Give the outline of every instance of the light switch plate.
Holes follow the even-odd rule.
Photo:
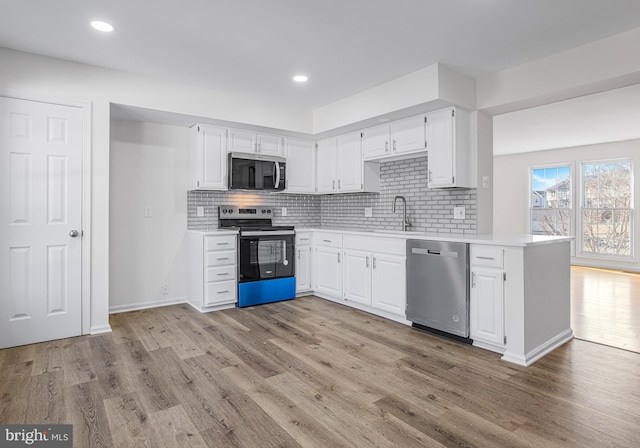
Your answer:
[[[153,216],[152,211],[152,206],[150,205],[145,205],[144,208],[144,217],[146,218],[150,218]]]
[[[372,217],[372,207],[365,207],[364,210],[364,216],[367,217]]]
[[[490,189],[490,181],[489,176],[483,176],[482,179],[482,188],[488,189],[489,187]]]
[[[454,214],[453,219],[456,219],[461,220],[465,219],[465,208],[461,206],[457,207],[454,207]]]
[[[197,206],[197,217],[204,217],[204,207],[202,206]]]

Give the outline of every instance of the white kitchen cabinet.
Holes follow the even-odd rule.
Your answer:
[[[493,351],[503,352],[505,347],[504,314],[504,281],[505,277],[503,248],[494,246],[470,245],[470,273],[471,277],[470,306],[470,337],[474,342],[474,344]]]
[[[318,232],[314,236],[314,258],[313,262],[314,270],[313,283],[315,291],[325,294],[331,297],[341,299],[342,295],[343,276],[342,269],[342,237],[338,234]]]
[[[402,256],[378,253],[372,253],[372,272],[371,303],[374,308],[401,316],[405,316],[406,308],[406,257]]]
[[[316,177],[316,156],[315,143],[311,141],[290,138],[286,138],[284,142],[286,162],[286,192],[293,193],[314,193],[316,189],[315,179]]]
[[[190,128],[189,151],[189,190],[227,190],[227,129],[213,126],[197,124]]]
[[[406,293],[406,244],[403,240],[395,239],[352,236],[344,236],[343,292],[343,297],[345,301],[367,306],[373,309],[399,316],[405,317]]]
[[[312,287],[312,262],[311,239],[311,232],[296,232],[295,248],[296,252],[295,270],[296,274],[296,293],[305,293],[311,291]]]
[[[362,159],[361,138],[360,133],[356,132],[339,136],[334,138],[319,141],[317,148],[317,193],[324,193],[374,192],[379,192],[379,163],[364,163]]]
[[[230,234],[213,235],[195,231],[188,232],[190,261],[189,274],[189,303],[199,311],[204,312],[233,307],[237,301],[237,235]]]
[[[470,126],[470,117],[467,111],[452,107],[427,114],[426,129],[426,138],[428,158],[428,188],[452,188],[456,187],[471,188],[475,187],[472,174],[471,163],[471,151],[469,142]]]
[[[417,116],[391,122],[387,124],[365,129],[362,133],[362,138],[363,160],[382,160],[400,155],[426,152],[425,123],[425,115]]]
[[[346,301],[358,303],[365,305],[371,306],[371,265],[372,257],[370,253],[356,250],[344,250],[343,278],[343,297]]]
[[[229,139],[228,152],[237,152],[256,153],[265,155],[280,156],[284,156],[284,144],[283,137],[278,135],[259,133],[245,130],[233,129],[229,129]]]

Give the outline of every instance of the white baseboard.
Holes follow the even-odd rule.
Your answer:
[[[183,303],[187,302],[187,297],[180,297],[178,298],[174,298],[155,301],[151,301],[111,307],[109,309],[109,314],[113,314],[152,308],[165,306]]]
[[[573,330],[570,328],[554,337],[527,353],[522,355],[512,353],[507,350],[501,360],[503,360],[524,366],[529,366],[544,356],[557,348],[573,339]]]
[[[95,326],[91,327],[90,330],[89,334],[94,335],[98,334],[111,333],[112,331],[111,327],[107,324],[108,325]]]

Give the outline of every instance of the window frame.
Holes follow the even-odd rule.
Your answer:
[[[616,261],[626,261],[628,262],[637,261],[635,251],[635,235],[636,231],[635,214],[635,172],[636,168],[634,158],[630,157],[624,157],[620,158],[612,158],[584,160],[579,160],[579,184],[580,188],[577,194],[578,206],[575,210],[577,222],[576,239],[579,249],[576,249],[576,256],[587,259],[594,259]],[[629,242],[629,255],[610,254],[606,254],[595,252],[584,251],[584,225],[583,221],[585,208],[584,203],[585,199],[584,194],[584,165],[591,165],[625,163],[630,163],[631,181],[630,190],[631,194],[630,217]],[[592,207],[587,208],[592,210]]]
[[[569,161],[567,162],[556,162],[547,164],[533,165],[528,167],[527,202],[528,211],[527,212],[528,217],[526,227],[527,234],[532,235],[532,223],[534,207],[532,203],[533,171],[539,169],[560,168],[569,167],[569,177],[571,184],[571,208],[562,208],[562,210],[569,210],[570,218],[571,222],[568,236],[575,237],[571,242],[571,257],[576,256],[577,226],[576,221],[577,217],[576,208],[576,194],[575,187],[576,183],[575,166],[575,161]]]

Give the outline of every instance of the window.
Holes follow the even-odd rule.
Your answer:
[[[582,166],[582,211],[581,223],[582,229],[582,252],[586,254],[597,254],[628,257],[632,255],[631,247],[632,207],[633,202],[632,193],[632,161],[583,162]]]
[[[531,169],[530,225],[531,233],[535,235],[547,235],[568,236],[572,235],[572,224],[573,220],[571,170],[571,166],[556,166],[552,167],[535,168]]]

